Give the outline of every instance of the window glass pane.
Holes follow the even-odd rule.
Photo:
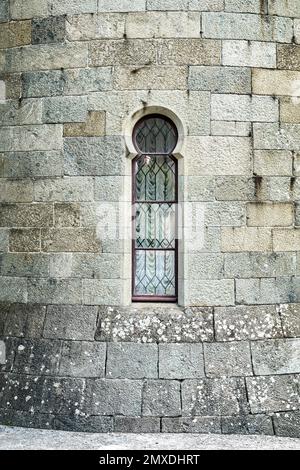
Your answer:
[[[143,203],[139,204],[136,204],[135,208],[136,222],[136,247],[141,248],[175,248],[175,222],[176,218],[175,209],[175,204],[154,204]]]
[[[143,251],[137,250],[136,253],[135,288],[135,295],[140,295],[175,296],[175,251]]]
[[[158,154],[162,153],[169,154],[173,151],[177,143],[178,137],[176,128],[170,121],[165,118],[157,116],[149,116],[138,123],[134,132],[134,141],[138,151],[141,153],[151,153]]]
[[[174,160],[168,156],[150,156],[144,155],[138,159],[136,167],[136,200],[145,201],[175,201],[176,197],[176,168]]]

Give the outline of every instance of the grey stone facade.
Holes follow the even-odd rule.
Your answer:
[[[94,432],[172,432],[270,434],[300,437],[300,74],[300,3],[296,0],[86,0],[1,0],[0,5],[0,338],[6,344],[6,363],[0,366],[0,424]],[[179,130],[178,158],[180,198],[187,213],[189,203],[202,207],[203,224],[192,240],[183,238],[179,256],[179,305],[131,304],[131,242],[126,231],[130,213],[131,161],[135,154],[130,134],[137,119],[150,112],[158,112],[172,117]],[[106,222],[116,217],[122,228],[112,235],[104,230]]]

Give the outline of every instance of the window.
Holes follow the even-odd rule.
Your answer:
[[[148,115],[139,121],[134,129],[133,140],[138,155],[133,161],[133,244],[132,248],[133,266],[132,281],[133,301],[177,301],[177,263],[178,253],[177,226],[178,178],[177,159],[172,155],[178,140],[178,132],[172,121],[162,115]]]

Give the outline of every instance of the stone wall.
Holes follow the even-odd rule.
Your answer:
[[[0,367],[0,423],[30,426],[105,431],[260,433],[299,436],[300,310],[300,2],[296,0],[0,0],[0,334],[7,347],[7,363]],[[131,161],[130,135],[136,114],[147,113],[147,109],[167,110],[181,122],[180,177],[181,199],[185,205],[196,203],[204,209],[204,245],[183,243],[179,284],[181,308],[173,306],[130,306],[130,241],[121,234],[108,238],[102,230],[105,203],[118,214],[130,209]]]

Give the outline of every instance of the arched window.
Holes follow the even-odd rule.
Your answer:
[[[172,155],[178,140],[178,133],[176,127],[172,121],[162,115],[148,115],[140,120],[136,125],[133,132],[133,141],[138,155],[133,161],[133,245],[132,249],[133,265],[132,281],[133,301],[177,301],[177,254],[178,250],[177,231],[178,174],[176,158]]]

